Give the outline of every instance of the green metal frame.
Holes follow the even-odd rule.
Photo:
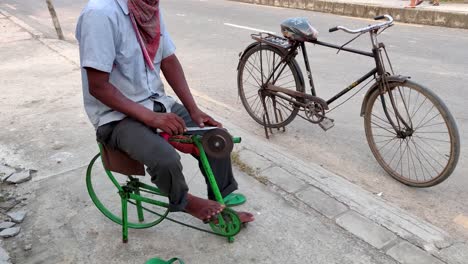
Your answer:
[[[96,206],[105,216],[114,222],[122,226],[122,234],[124,243],[128,242],[128,228],[139,229],[143,229],[152,227],[162,222],[166,218],[175,222],[181,223],[167,217],[169,213],[169,204],[161,201],[142,196],[143,192],[166,197],[157,187],[142,183],[136,177],[128,176],[128,182],[123,185],[119,184],[111,171],[106,169],[105,170],[108,177],[117,189],[121,199],[121,216],[116,215],[107,209],[99,199],[92,185],[91,176],[92,178],[92,169],[96,161],[101,155],[103,151],[102,145],[98,143],[100,151],[91,161],[88,166],[86,174],[86,181],[88,193]],[[241,221],[235,212],[226,208],[217,218],[217,221],[213,221],[209,223],[211,228],[215,234],[222,236],[227,237],[229,242],[233,242],[236,234],[240,231]],[[206,173],[210,185],[217,201],[221,204],[225,204],[207,157],[201,142],[201,136],[197,135],[193,135],[189,139],[174,139],[175,141],[194,144],[199,149],[202,166]],[[138,223],[128,221],[128,203],[135,204],[137,209]],[[165,208],[167,208],[163,214],[159,214],[144,207],[143,203],[154,205]],[[144,220],[143,210],[150,212],[159,216],[156,220],[146,223],[142,223]],[[233,143],[241,143],[241,138],[234,136]],[[194,227],[189,225],[185,226]]]

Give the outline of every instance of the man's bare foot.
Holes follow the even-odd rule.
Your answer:
[[[222,212],[225,206],[218,203],[218,202],[200,198],[192,195],[188,193],[187,201],[188,199],[188,203],[185,208],[185,212],[205,222],[210,220],[214,216]]]
[[[247,224],[245,223],[253,222],[255,219],[253,214],[246,212],[236,212],[242,224]],[[216,219],[213,219],[213,223],[218,224],[218,219],[214,218]]]
[[[254,215],[250,213],[246,212],[237,212],[237,216],[238,215],[242,224],[246,223],[253,222],[255,219]]]

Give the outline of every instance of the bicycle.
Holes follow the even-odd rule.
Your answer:
[[[449,177],[456,167],[460,152],[460,140],[455,120],[442,100],[434,93],[425,87],[412,81],[407,76],[395,75],[384,43],[378,41],[378,35],[393,25],[393,19],[390,15],[376,16],[375,20],[387,19],[386,21],[355,30],[340,26],[330,28],[329,32],[342,31],[358,35],[341,46],[317,40],[317,32],[306,18],[289,18],[280,25],[283,37],[263,32],[250,35],[256,41],[249,45],[240,55],[237,78],[239,95],[246,110],[253,119],[264,127],[267,139],[273,128],[282,130],[298,116],[322,127],[325,131],[334,126],[334,120],[327,117],[327,113],[344,103],[373,82],[362,101],[361,114],[364,118],[364,125],[367,141],[374,156],[383,169],[397,180],[407,185],[417,187],[429,187],[439,184]],[[376,67],[328,100],[318,97],[315,89],[305,44],[308,43],[374,58]],[[345,47],[350,43],[368,32],[373,46],[370,52]],[[295,59],[301,49],[310,87],[310,94],[305,91],[305,82],[299,65]],[[329,111],[329,106],[338,99],[366,81],[370,80],[346,100]]]

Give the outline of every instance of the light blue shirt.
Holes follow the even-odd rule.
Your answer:
[[[174,98],[166,95],[160,75],[161,60],[175,53],[175,47],[166,29],[161,14],[161,38],[160,45],[154,60],[154,70],[150,69],[145,63],[142,52],[130,19],[127,0],[90,0],[82,12],[77,23],[76,36],[79,44],[83,94],[84,104],[87,115],[95,128],[113,121],[117,121],[126,118],[124,114],[113,110],[102,103],[90,94],[85,66],[101,71],[110,73],[110,82],[127,97],[153,111],[153,100],[163,103],[167,110],[169,112],[175,102]]]

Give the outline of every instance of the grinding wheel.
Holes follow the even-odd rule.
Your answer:
[[[229,157],[233,149],[234,143],[232,137],[226,130],[222,129],[213,129],[203,134],[201,141],[203,147],[206,153],[209,157],[217,159],[221,159]]]

